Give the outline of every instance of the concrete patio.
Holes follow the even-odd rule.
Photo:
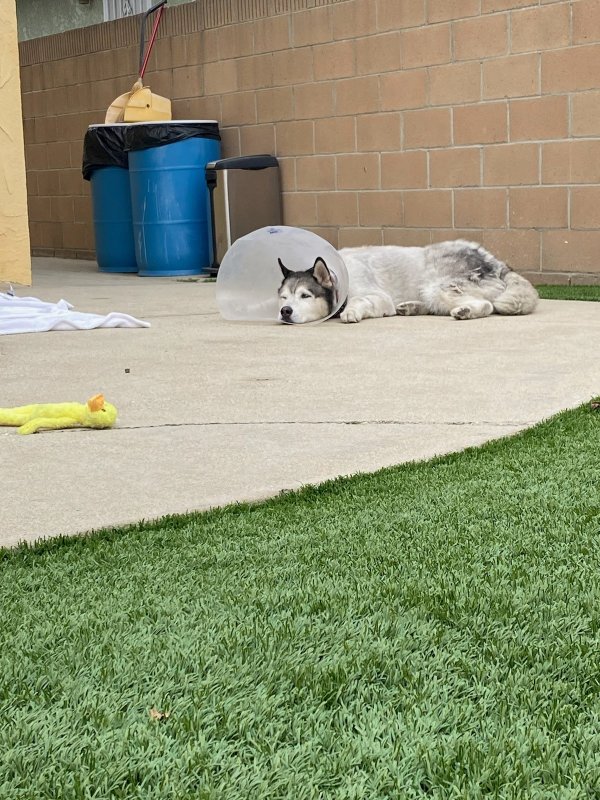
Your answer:
[[[214,300],[215,284],[171,278],[154,279],[98,273],[93,262],[35,258],[33,289],[20,288],[16,293],[54,301],[65,298],[80,311],[121,311],[152,322],[152,328],[40,333],[0,337],[0,406],[40,402],[83,401],[100,390],[120,410],[117,428],[105,431],[71,430],[20,437],[10,428],[0,429],[0,468],[4,493],[0,518],[0,545],[77,532],[274,495],[282,490],[461,449],[516,432],[559,411],[585,401],[600,391],[600,307],[595,303],[543,301],[535,315],[521,318],[496,317],[460,324],[448,318],[421,317],[375,320],[348,327],[337,321],[309,327],[231,323],[220,319]]]

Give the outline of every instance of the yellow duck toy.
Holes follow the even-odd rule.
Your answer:
[[[102,429],[113,427],[117,417],[117,411],[114,406],[106,402],[102,394],[98,394],[88,400],[86,404],[76,403],[39,404],[10,408],[0,408],[0,426],[18,426],[17,434],[25,435],[34,433],[42,429],[61,429],[79,427]]]

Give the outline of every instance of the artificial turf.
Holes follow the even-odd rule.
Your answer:
[[[572,300],[595,301],[600,301],[600,285],[564,286],[566,285],[541,285],[536,287],[541,298],[546,299]]]
[[[193,800],[378,800],[382,798],[598,798],[600,789],[600,414],[586,407],[563,414],[517,436],[454,455],[324,484],[253,506],[244,505],[0,553],[0,797],[8,799],[132,798]]]

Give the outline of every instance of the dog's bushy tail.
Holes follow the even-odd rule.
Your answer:
[[[526,279],[516,272],[510,271],[504,276],[505,288],[503,292],[493,300],[494,311],[499,314],[506,315],[523,315],[532,313],[537,305],[539,299],[539,295],[533,285]]]

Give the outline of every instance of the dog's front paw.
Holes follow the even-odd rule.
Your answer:
[[[341,313],[340,317],[341,321],[345,323],[356,323],[360,322],[362,318],[358,310],[353,308],[347,308]]]
[[[459,320],[466,320],[472,318],[472,309],[468,306],[459,306],[451,310],[450,313],[453,318]]]

